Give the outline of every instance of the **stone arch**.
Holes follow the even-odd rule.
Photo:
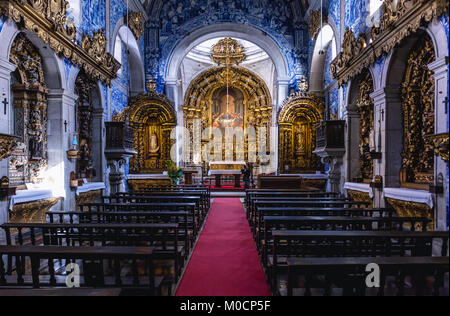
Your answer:
[[[182,61],[189,51],[190,51],[196,46],[208,40],[221,37],[229,37],[242,39],[254,43],[263,49],[271,58],[275,65],[278,78],[286,80],[289,80],[289,70],[287,62],[278,45],[268,36],[262,36],[261,31],[251,26],[245,25],[239,25],[231,23],[217,23],[219,24],[209,25],[197,30],[188,35],[176,45],[170,56],[166,74],[168,80],[178,79],[178,72]]]
[[[24,34],[29,41],[37,48],[43,62],[43,69],[46,86],[48,89],[46,118],[48,123],[46,131],[47,137],[47,151],[48,157],[47,166],[43,174],[49,183],[54,189],[54,193],[65,198],[64,204],[61,208],[69,209],[72,202],[71,198],[68,192],[70,192],[67,170],[69,170],[70,161],[67,160],[66,152],[68,145],[68,134],[70,126],[65,131],[64,122],[71,122],[71,115],[67,108],[73,105],[74,99],[73,93],[68,92],[67,87],[68,89],[64,59],[57,54],[33,32],[20,30],[14,20],[8,19],[3,26],[0,36],[0,42],[5,44],[0,46],[0,59],[3,63],[9,61],[10,57],[11,48],[15,40],[20,33]],[[12,125],[11,115],[7,125]],[[11,90],[7,92],[11,95]]]
[[[139,48],[139,44],[132,31],[127,27],[126,22],[123,17],[118,20],[115,26],[110,44],[110,50],[113,57],[115,54],[115,45],[117,37],[120,36],[124,42],[125,41],[128,40],[128,53],[129,51],[128,60],[128,67],[130,74],[130,92],[131,96],[135,96],[141,93],[145,92],[145,73],[144,66],[143,57]]]
[[[312,59],[311,58],[310,79],[310,91],[314,92],[318,92],[323,91],[324,87],[324,71],[327,54],[330,45],[334,45],[333,50],[337,55],[338,49],[338,41],[336,29],[330,24],[325,24],[321,30],[318,33],[315,39],[315,42]],[[321,47],[321,36],[323,36],[324,47]],[[325,54],[321,54],[320,52],[323,48]]]
[[[317,171],[323,171],[323,166],[320,161],[320,158],[313,153],[316,147],[316,139],[317,137],[316,126],[324,117],[324,104],[323,99],[308,93],[297,93],[290,96],[283,104],[278,114],[279,146],[278,145],[279,159],[279,168],[280,173],[314,173]]]
[[[370,155],[370,151],[377,148],[369,148],[375,146],[375,109],[374,102],[371,96],[375,89],[374,78],[371,69],[365,69],[364,71],[349,82],[346,104],[347,120],[347,150],[345,155],[345,159],[347,163],[346,177],[346,181],[350,182],[357,178],[360,181],[367,181],[373,178],[374,167]]]
[[[425,29],[423,28],[406,39],[387,56],[383,72],[383,85],[387,100],[385,109],[386,131],[384,138],[387,153],[385,174],[386,178],[386,185],[389,187],[399,187],[405,179],[401,179],[400,174],[403,164],[403,159],[402,155],[403,151],[404,129],[404,120],[403,122],[404,113],[402,95],[402,86],[408,66],[408,59],[413,48],[417,45],[426,37],[431,39],[436,60],[438,58],[437,54],[443,54],[441,43],[438,48],[435,46],[436,38],[433,32],[430,32],[430,28]],[[439,118],[435,112],[435,121],[437,122]],[[435,107],[440,106],[435,101]],[[437,97],[437,90],[435,94]]]

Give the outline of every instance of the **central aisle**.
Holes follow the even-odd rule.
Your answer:
[[[245,214],[241,201],[237,198],[215,198],[207,221],[177,292],[176,296],[271,296],[265,277]]]

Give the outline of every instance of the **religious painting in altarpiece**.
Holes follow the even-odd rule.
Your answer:
[[[435,134],[435,87],[432,70],[431,72],[427,66],[435,60],[435,53],[433,44],[431,39],[428,35],[424,35],[417,43],[410,52],[405,75],[402,86],[403,127],[404,127],[402,160],[401,181],[402,185],[406,187],[421,188],[428,189],[428,184],[434,183],[434,151],[432,146],[426,141],[426,136]]]
[[[28,38],[23,33],[19,33],[12,44],[10,55],[10,61],[17,66],[17,70],[12,74],[12,85],[11,89],[14,107],[14,134],[19,137],[18,144],[10,159],[10,181],[12,185],[21,185],[28,182],[38,182],[42,181],[42,173],[47,166],[47,100],[48,90],[46,87],[43,68],[43,62],[38,50]]]
[[[128,121],[133,130],[133,138],[134,148],[137,152],[137,155],[130,159],[130,174],[151,174],[160,173],[166,170],[166,161],[171,159],[170,154],[171,149],[175,142],[171,137],[171,133],[176,126],[176,114],[173,105],[169,99],[163,95],[156,93],[154,90],[145,95],[138,95],[131,100],[130,104],[122,113],[114,115],[113,120],[123,122]]]

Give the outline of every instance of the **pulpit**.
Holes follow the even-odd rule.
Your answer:
[[[208,174],[210,176],[215,176],[215,185],[218,189],[222,187],[222,176],[234,176],[235,179],[234,184],[235,188],[241,188],[241,169],[247,164],[244,162],[239,162],[224,161],[220,162],[210,162],[210,170]]]

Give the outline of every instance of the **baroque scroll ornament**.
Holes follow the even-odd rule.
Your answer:
[[[378,25],[374,25],[370,31],[370,36],[372,41],[370,45],[365,45],[368,40],[363,33],[356,37],[354,33],[351,29],[347,28],[344,36],[343,49],[332,63],[331,68],[333,78],[337,79],[339,87],[363,72],[363,70],[375,63],[382,55],[388,53],[406,38],[420,29],[425,24],[430,22],[435,18],[439,17],[448,12],[448,1],[444,0],[385,0],[381,8],[382,16]]]
[[[128,14],[128,21],[129,27],[136,39],[139,40],[142,38],[144,31],[144,18],[142,12],[131,12]],[[125,16],[125,21],[127,17],[127,16]]]
[[[310,12],[309,25],[309,30],[311,38],[315,38],[319,33],[321,29],[321,26],[327,23],[328,23],[328,14],[323,13],[323,15],[320,10],[314,10]],[[321,20],[321,16],[323,16],[322,21]]]
[[[106,41],[99,34],[95,33],[92,37],[85,35],[82,47],[75,42],[75,38],[77,31],[72,19],[67,19],[67,12],[68,2],[65,0],[10,0],[6,1],[0,1],[0,14],[12,19],[18,25],[19,29],[27,30],[34,33],[46,43],[58,54],[60,54],[85,71],[93,80],[99,80],[110,86],[112,79],[117,78],[117,72],[121,67],[120,63],[113,58],[113,56],[106,52]],[[89,51],[82,48],[87,46],[89,47]],[[91,47],[95,47],[93,51]]]

